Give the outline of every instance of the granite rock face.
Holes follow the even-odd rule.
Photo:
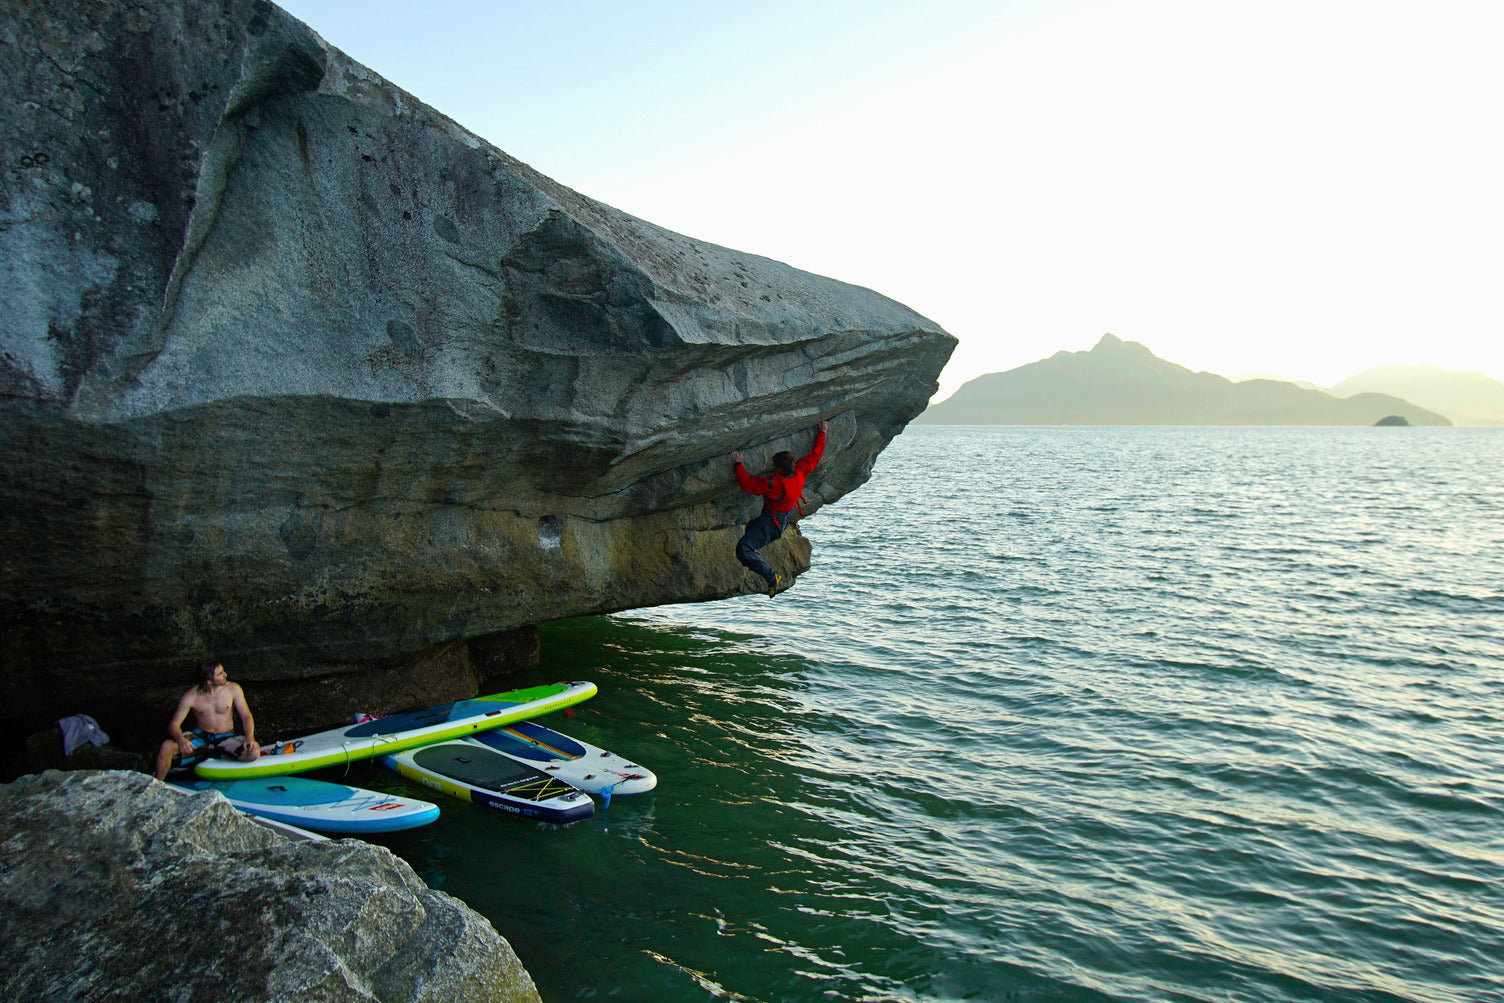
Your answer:
[[[537,989],[509,946],[484,918],[451,896],[428,888],[407,865],[385,849],[355,840],[298,843],[240,816],[217,792],[181,795],[141,774],[114,772],[47,772],[0,786],[0,941],[0,992],[14,1000],[103,1000],[538,1001]]]
[[[21,701],[48,716],[100,708],[73,700],[81,688],[99,699],[179,683],[184,663],[212,650],[244,681],[280,681],[575,615],[734,596],[760,584],[734,561],[732,545],[758,503],[736,489],[726,454],[740,447],[756,467],[778,449],[807,450],[816,420],[831,419],[829,450],[806,490],[805,517],[866,481],[878,452],[924,407],[955,341],[933,323],[879,294],[666,231],[555,184],[354,62],[274,5],[256,0],[34,0],[0,12],[0,425],[0,707]],[[809,566],[811,547],[796,528],[766,553],[787,579]]]

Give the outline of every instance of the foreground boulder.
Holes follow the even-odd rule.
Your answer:
[[[432,890],[388,850],[358,841],[299,842],[278,835],[240,815],[217,793],[182,795],[138,773],[44,773],[0,787],[0,943],[0,993],[13,1000],[133,999],[137,1000],[538,1001],[536,989],[509,946],[483,917],[446,893]]]
[[[739,595],[759,585],[732,557],[733,542],[758,505],[735,488],[726,454],[740,447],[756,467],[778,449],[806,450],[815,421],[831,418],[830,449],[806,490],[805,516],[865,482],[879,452],[925,405],[955,341],[932,322],[878,294],[660,229],[553,183],[340,53],[278,7],[260,0],[143,0],[129,4],[38,0],[0,12],[0,330],[0,702],[16,727],[84,709],[124,733],[109,709],[152,687],[178,687],[187,661],[213,651],[245,682],[309,678],[563,617]],[[795,528],[766,553],[787,580],[809,566],[810,545]]]

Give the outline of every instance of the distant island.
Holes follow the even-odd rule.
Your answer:
[[[1193,371],[1154,356],[1144,345],[1106,334],[1090,352],[1065,352],[1001,373],[986,374],[966,383],[947,400],[931,405],[914,424],[991,425],[1333,425],[1372,426],[1385,418],[1400,418],[1415,426],[1444,426],[1452,424],[1446,417],[1389,394],[1361,393],[1345,398],[1279,380],[1257,379],[1238,382],[1210,373]]]
[[[1399,397],[1445,416],[1454,424],[1473,426],[1504,426],[1504,383],[1480,373],[1452,371],[1433,366],[1411,366],[1390,364],[1368,369],[1335,385],[1327,392],[1343,398],[1361,392],[1384,393]]]

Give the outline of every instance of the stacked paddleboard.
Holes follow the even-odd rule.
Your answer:
[[[383,756],[379,762],[415,782],[464,800],[523,817],[561,824],[592,817],[595,805],[587,793],[599,794],[608,805],[613,793],[639,793],[656,787],[656,777],[646,768],[627,762],[600,748],[575,740],[534,722],[520,722],[456,740]]]
[[[564,825],[594,815],[594,803],[586,793],[534,767],[521,763],[481,745],[462,740],[441,743],[408,750],[380,758],[381,763],[414,781],[457,798],[527,818]]]
[[[651,791],[658,780],[650,770],[587,743],[576,740],[531,721],[522,721],[468,737],[463,741],[483,745],[518,762],[536,767],[579,789],[606,797]]]
[[[584,742],[577,741],[529,720],[586,700],[598,691],[594,683],[570,681],[453,702],[425,710],[368,719],[265,748],[257,761],[209,760],[194,766],[200,781],[179,785],[189,789],[217,789],[246,813],[315,831],[348,834],[393,831],[427,823],[437,817],[438,808],[425,802],[297,777],[291,774],[376,757],[385,766],[426,787],[518,816],[564,825],[593,815],[592,792],[608,803],[613,794],[643,793],[657,785],[652,771]]]
[[[588,681],[545,685],[446,704],[424,710],[386,716],[322,732],[277,745],[252,762],[216,758],[196,764],[195,773],[204,780],[231,780],[292,774],[365,759],[438,742],[547,714],[583,701],[596,693],[598,687]]]

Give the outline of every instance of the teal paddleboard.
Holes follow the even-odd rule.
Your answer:
[[[316,832],[353,835],[396,831],[428,824],[439,818],[439,807],[427,801],[375,792],[356,787],[293,776],[272,777],[231,781],[188,780],[175,782],[175,786],[191,791],[213,790],[223,795],[236,808],[248,814]]]

